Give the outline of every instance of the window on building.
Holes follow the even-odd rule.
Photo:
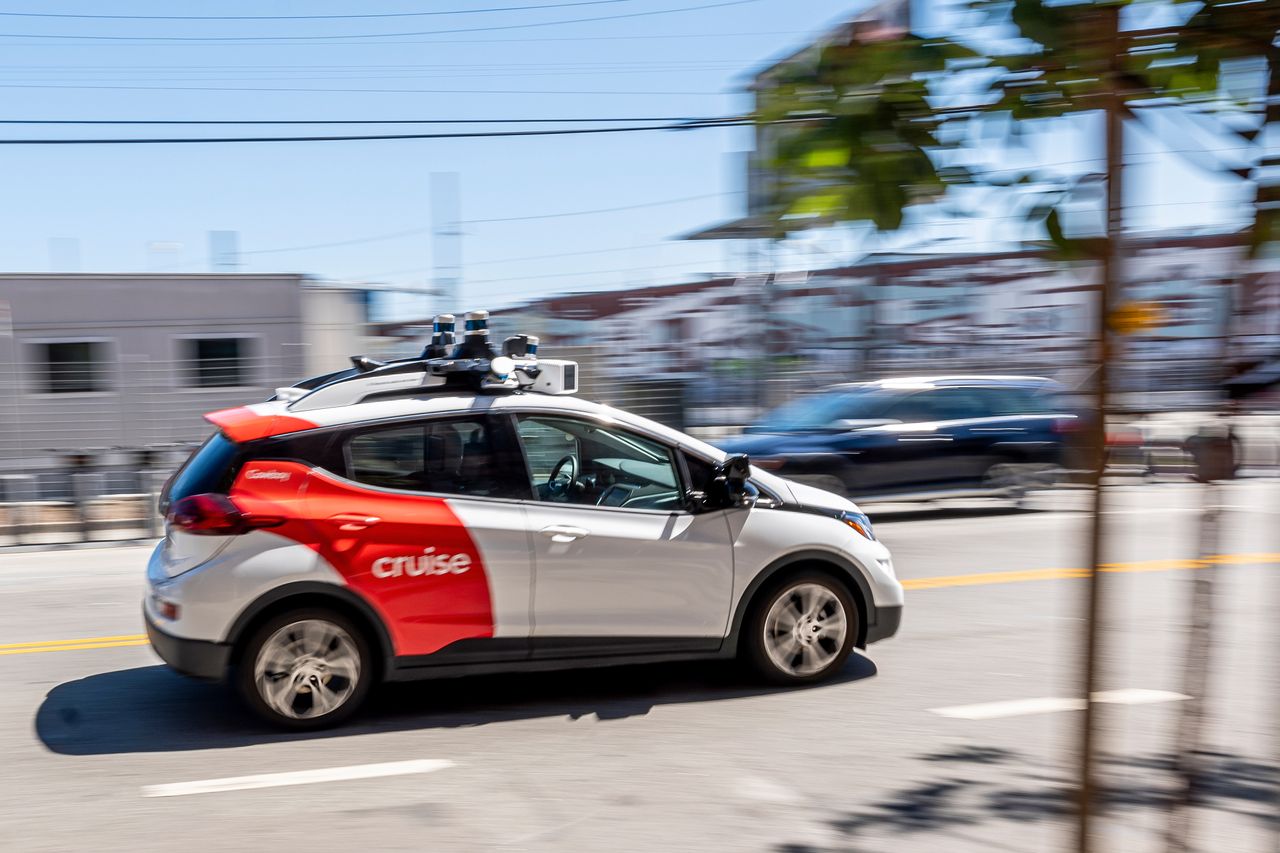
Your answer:
[[[184,362],[187,366],[187,381],[190,386],[205,388],[246,386],[253,384],[251,357],[254,340],[250,338],[218,337],[214,338],[194,338],[185,340]]]
[[[108,344],[100,341],[64,341],[38,344],[34,345],[36,351],[37,379],[40,393],[86,393],[107,391],[106,360],[108,356]]]

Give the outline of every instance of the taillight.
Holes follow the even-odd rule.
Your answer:
[[[207,493],[187,497],[172,504],[166,519],[170,525],[184,532],[196,535],[239,535],[254,529],[277,526],[285,522],[282,517],[244,513],[229,497],[219,494]]]
[[[1078,418],[1071,417],[1067,418],[1058,418],[1054,420],[1051,428],[1053,433],[1058,434],[1072,434],[1080,431],[1082,426]]]
[[[1105,437],[1105,442],[1108,447],[1140,447],[1143,443],[1143,437],[1141,433],[1129,431],[1122,431],[1120,432],[1108,432]]]
[[[750,463],[764,470],[771,471],[781,470],[785,465],[787,461],[783,458],[753,458]]]

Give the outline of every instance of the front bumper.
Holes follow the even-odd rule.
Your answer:
[[[150,614],[143,611],[147,634],[152,647],[160,658],[170,667],[182,674],[203,680],[220,681],[225,677],[231,654],[231,646],[226,644],[176,637],[166,633],[157,627]]]
[[[867,627],[866,645],[894,636],[898,631],[901,624],[903,605],[875,607],[874,621]]]

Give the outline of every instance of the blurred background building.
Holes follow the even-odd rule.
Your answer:
[[[0,408],[0,475],[38,475],[9,480],[10,490],[65,491],[66,456],[88,452],[103,471],[118,470],[123,478],[136,466],[135,451],[187,446],[209,432],[201,416],[206,412],[268,398],[275,387],[295,383],[299,377],[341,368],[349,355],[365,348],[366,292],[328,286],[297,274],[13,274],[0,276],[0,380],[8,404]]]

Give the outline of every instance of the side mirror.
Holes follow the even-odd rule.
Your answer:
[[[693,512],[705,512],[745,505],[747,492],[746,485],[750,475],[750,463],[747,454],[735,454],[729,456],[714,468],[714,477],[708,491],[692,491],[687,494],[688,508]]]
[[[750,476],[750,462],[747,453],[730,454],[717,468],[716,473],[717,482],[723,478],[726,485],[731,489],[741,493],[745,492],[745,485]]]
[[[715,468],[714,491],[710,499],[721,507],[741,506],[745,501],[747,491],[746,485],[750,475],[750,462],[747,454],[731,454]]]

